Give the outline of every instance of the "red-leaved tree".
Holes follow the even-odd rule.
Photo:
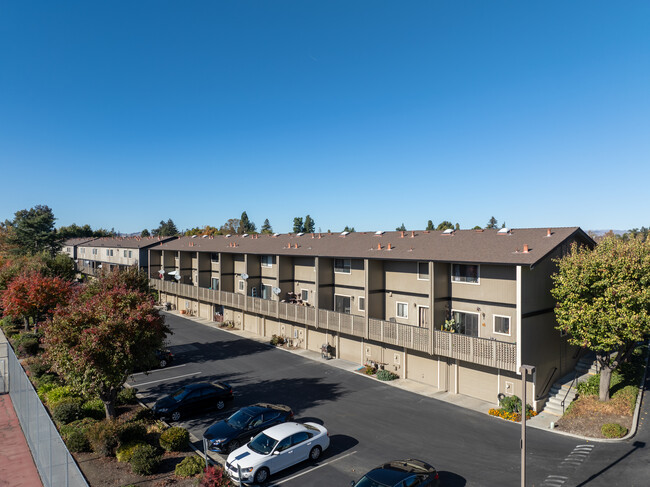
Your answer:
[[[12,278],[2,296],[2,306],[5,314],[24,319],[26,332],[29,328],[30,318],[35,325],[51,316],[58,305],[66,304],[74,292],[71,283],[58,277],[51,277],[43,276],[39,271],[29,271]]]
[[[64,377],[67,383],[85,392],[98,395],[104,403],[107,418],[115,417],[115,407],[117,395],[130,375],[136,370],[149,368],[156,349],[161,348],[166,336],[171,332],[156,308],[152,295],[139,286],[146,278],[133,277],[138,275],[137,270],[128,271],[112,273],[84,286],[73,298],[68,305],[57,308],[55,314],[44,326],[44,337],[43,342],[47,359],[52,362],[57,372]]]

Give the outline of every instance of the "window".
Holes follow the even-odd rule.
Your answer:
[[[358,299],[358,310],[361,311],[365,311],[365,297],[361,296],[359,296]]]
[[[459,333],[471,336],[478,337],[478,320],[479,316],[478,313],[470,313],[458,311],[453,311],[452,315],[457,327]]]
[[[128,252],[128,257],[131,258],[132,256],[132,252],[130,249]]]
[[[351,299],[350,296],[335,295],[334,311],[341,313],[350,314],[350,303]]]
[[[262,299],[269,300],[271,299],[272,295],[272,286],[268,285],[261,285],[261,295]]]
[[[452,264],[452,281],[457,282],[473,283],[478,284],[479,282],[479,265]]]
[[[264,267],[272,267],[273,261],[273,256],[269,255],[262,255],[261,258],[261,266]]]
[[[350,274],[351,264],[351,263],[350,259],[334,259],[334,272],[337,273],[341,273]]]
[[[92,250],[92,254],[95,255],[97,255],[98,251],[98,249],[94,248]]]
[[[510,317],[495,315],[494,318],[494,333],[502,334],[506,335],[510,335]]]
[[[302,289],[301,292],[301,297],[302,301],[309,301],[309,290],[307,289]]]
[[[217,278],[212,278],[211,281],[211,288],[214,290],[218,290],[219,288],[219,279]]]
[[[397,302],[396,305],[396,316],[400,318],[408,319],[408,303],[401,302]]]
[[[253,297],[257,297],[257,289],[256,287],[252,287],[251,290],[251,296]]]
[[[218,262],[219,260],[219,253],[213,253],[215,252],[211,253],[211,261],[214,262]]]
[[[85,254],[85,248],[81,248],[81,254]]]
[[[238,286],[239,291],[244,291],[245,287],[244,281],[239,279]]]
[[[418,276],[418,280],[423,280],[428,281],[429,279],[429,266],[428,262],[418,262],[417,264]]]

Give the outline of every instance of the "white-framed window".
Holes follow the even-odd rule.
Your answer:
[[[429,279],[429,266],[428,262],[418,262],[417,265],[418,276],[418,280],[423,280],[428,281]]]
[[[334,259],[334,271],[335,273],[339,273],[350,274],[351,272],[351,260],[349,259]]]
[[[506,335],[510,336],[511,332],[510,331],[510,317],[506,316],[498,315],[493,315],[493,333],[498,334]]]
[[[131,258],[132,258],[132,252],[130,249],[128,252],[128,257]]]
[[[334,311],[341,313],[350,314],[351,308],[351,297],[344,295],[338,295],[334,294]]]
[[[239,280],[238,283],[238,287],[239,291],[244,291],[245,289],[245,285],[244,280]]]
[[[128,250],[123,250],[123,257],[124,257],[126,258],[128,254],[127,251]]]
[[[80,251],[81,249],[81,254],[85,254],[85,248],[81,248]]]
[[[363,296],[359,296],[358,299],[358,310],[361,311],[365,311],[365,297]]]
[[[211,289],[216,290],[220,289],[219,288],[219,279],[217,278],[212,278],[211,281]]]
[[[456,311],[452,311],[452,316],[456,324],[457,329],[458,333],[471,336],[478,337],[479,335],[479,313],[466,312],[462,311]]]
[[[94,248],[92,250],[92,254],[95,255],[99,254],[98,253],[98,249]]]
[[[272,267],[273,263],[273,256],[271,255],[262,255],[260,259],[261,259],[261,266],[264,267]]]
[[[408,303],[402,302],[397,302],[396,305],[396,316],[399,318],[408,319]]]
[[[466,283],[479,284],[480,272],[480,266],[476,264],[452,264],[452,274],[451,278],[453,282],[459,282]]]
[[[309,301],[309,290],[307,289],[302,289],[301,292],[301,299],[306,302]]]

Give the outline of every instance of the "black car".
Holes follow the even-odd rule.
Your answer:
[[[230,453],[243,444],[247,443],[252,436],[272,426],[289,421],[294,417],[293,411],[288,406],[260,403],[242,408],[228,418],[214,424],[207,429],[203,436],[206,441],[209,450],[221,453]]]
[[[168,350],[164,349],[159,349],[154,352],[157,360],[159,364],[157,364],[159,368],[164,368],[173,362],[174,357],[172,353]]]
[[[400,461],[393,461],[377,467],[366,474],[357,482],[352,482],[351,485],[355,487],[439,487],[439,477],[438,473],[434,467],[422,461],[413,459]]]
[[[221,382],[217,383],[200,383],[190,384],[182,387],[173,393],[158,400],[154,405],[152,409],[155,416],[162,419],[169,418],[174,421],[178,421],[183,417],[202,412],[209,409],[214,409],[221,410],[225,408],[226,403],[233,400],[233,391],[231,386],[226,383]]]

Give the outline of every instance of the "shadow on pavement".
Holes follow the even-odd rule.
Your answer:
[[[466,486],[466,480],[461,476],[452,472],[444,471],[439,471],[440,485],[447,487],[462,487]]]
[[[622,461],[635,452],[640,449],[645,448],[646,443],[641,441],[636,441],[632,444],[633,448],[632,449],[620,457],[598,472],[592,475],[587,479],[576,486],[577,487],[582,487],[587,485],[601,475]]]

